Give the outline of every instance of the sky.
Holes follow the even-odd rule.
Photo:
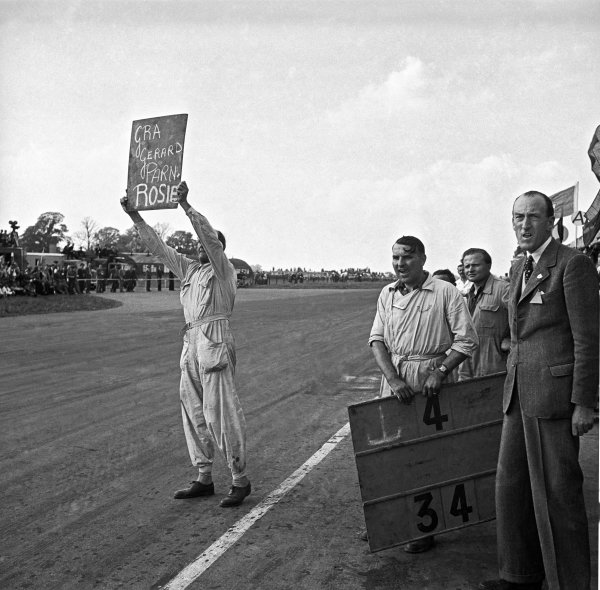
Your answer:
[[[316,270],[370,267],[374,271],[391,271],[391,244],[402,235],[415,235],[425,243],[428,269],[455,268],[465,248],[483,247],[493,256],[492,272],[507,273],[516,244],[510,221],[512,202],[521,193],[532,189],[551,194],[579,182],[579,209],[585,211],[600,188],[586,153],[600,118],[600,3],[595,0],[473,0],[213,1],[0,1],[0,228],[9,229],[8,220],[18,220],[22,232],[46,211],[61,212],[71,235],[80,230],[83,218],[124,231],[132,225],[118,204],[125,191],[132,120],[182,113],[188,114],[183,167],[191,204],[226,234],[228,254],[265,269],[300,267]],[[148,223],[168,223],[172,231],[192,229],[182,210],[144,211]]]

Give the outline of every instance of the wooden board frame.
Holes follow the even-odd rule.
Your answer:
[[[494,495],[495,475],[503,417],[502,408],[502,395],[505,373],[497,374],[444,386],[439,396],[427,398],[417,394],[411,404],[403,404],[394,397],[378,398],[350,406],[348,410],[356,462],[370,547],[371,551],[378,551],[430,535],[458,529],[495,519]]]

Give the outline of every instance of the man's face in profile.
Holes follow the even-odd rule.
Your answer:
[[[201,242],[198,242],[196,250],[197,255],[198,259],[201,264],[209,263],[209,259],[205,249]]]

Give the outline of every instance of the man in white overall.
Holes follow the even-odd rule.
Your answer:
[[[456,367],[474,352],[478,345],[478,338],[465,302],[459,291],[451,283],[433,278],[424,269],[426,258],[424,244],[415,236],[403,236],[392,245],[392,265],[398,280],[382,289],[377,304],[377,308],[369,339],[373,355],[382,373],[380,396],[395,395],[402,403],[409,403],[417,393],[431,397],[439,394],[443,384],[457,382]],[[428,536],[408,542],[404,550],[409,553],[419,553],[430,550],[434,545],[434,536]]]
[[[234,380],[236,359],[234,338],[230,328],[229,319],[233,309],[236,291],[236,271],[225,255],[225,238],[221,233],[214,230],[206,218],[191,207],[187,200],[188,188],[184,181],[178,186],[177,195],[179,204],[187,214],[198,237],[197,260],[192,259],[167,246],[142,218],[139,212],[127,210],[127,197],[121,198],[121,205],[132,220],[149,250],[158,257],[181,281],[180,299],[185,316],[184,341],[180,364],[181,371],[180,394],[184,431],[192,464],[199,469],[198,479],[191,482],[191,487],[175,492],[174,498],[180,499],[214,495],[212,470],[215,443],[224,456],[231,471],[233,481],[229,494],[220,501],[222,507],[238,506],[251,493],[251,486],[246,474],[246,429],[245,418],[236,392]]]

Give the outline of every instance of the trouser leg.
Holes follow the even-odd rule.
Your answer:
[[[583,476],[579,463],[579,438],[571,435],[571,419],[546,420],[523,416],[523,420],[536,517],[547,582],[549,590],[587,590],[590,586],[591,569],[588,525],[583,493]]]
[[[224,370],[202,374],[204,397],[204,413],[210,434],[225,458],[231,472],[234,485],[246,485],[246,426],[244,414],[236,392],[234,381],[234,367],[230,364]]]
[[[184,353],[181,364],[180,397],[184,432],[189,453],[192,464],[198,468],[201,474],[211,474],[214,456],[214,445],[208,430],[203,411],[203,389],[197,364],[193,359],[188,359]]]
[[[500,578],[515,583],[534,583],[544,579],[544,567],[537,530],[522,418],[518,399],[515,395],[509,410],[504,417],[496,478],[496,506],[498,557]]]

